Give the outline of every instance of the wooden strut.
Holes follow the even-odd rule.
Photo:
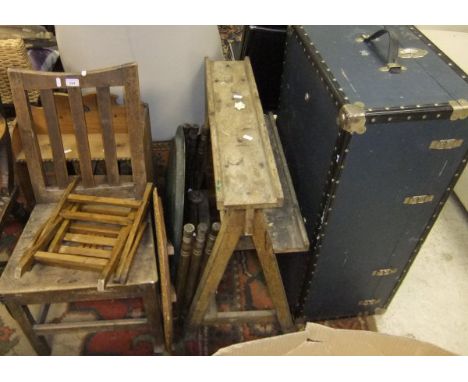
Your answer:
[[[229,209],[225,213],[216,241],[203,273],[188,314],[187,329],[192,331],[198,326],[204,324],[214,324],[227,321],[222,313],[210,313],[208,317],[206,315],[210,302],[216,291],[239,239],[244,234],[247,214],[246,210],[239,210]],[[267,229],[263,210],[257,208],[253,214],[252,221],[248,223],[252,230],[252,237],[266,281],[267,287],[274,306],[275,316],[269,312],[264,314],[257,311],[232,312],[227,319],[231,323],[261,320],[263,322],[276,316],[283,332],[291,332],[295,330],[287,301],[278,266]]]
[[[28,249],[15,270],[15,277],[19,278],[37,262],[49,265],[100,272],[97,285],[98,291],[103,291],[114,272],[118,267],[120,273],[116,277],[118,282],[126,282],[131,265],[145,231],[147,224],[144,220],[153,185],[148,182],[142,200],[126,199],[76,194],[72,192],[79,179],[75,179],[64,192],[60,201],[47,221],[40,228],[33,240],[32,246]]]
[[[63,220],[59,215],[67,200],[68,196],[76,186],[79,180],[78,176],[70,183],[64,191],[60,200],[57,204],[50,217],[37,232],[33,240],[33,245],[24,255],[15,269],[15,278],[19,279],[26,271],[30,270],[34,261],[34,253],[50,240],[55,232],[54,230],[58,229],[59,223]]]
[[[166,349],[170,354],[172,352],[173,332],[173,319],[171,293],[171,286],[169,262],[168,255],[166,231],[161,200],[155,188],[153,194],[153,200],[157,246],[158,262],[158,266],[160,278],[161,297],[161,301],[163,320],[164,337],[165,341]]]
[[[122,283],[126,277],[126,269],[129,265],[128,266],[127,258],[130,254],[136,236],[145,216],[153,188],[153,184],[148,182],[143,193],[142,201],[138,209],[134,220],[128,235],[128,239],[126,242],[121,255],[121,260],[118,266],[115,276],[115,280]]]

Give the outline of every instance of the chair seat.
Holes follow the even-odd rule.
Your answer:
[[[97,282],[99,273],[88,271],[69,269],[35,263],[31,271],[27,272],[19,279],[14,278],[14,271],[25,251],[31,244],[36,231],[48,217],[56,204],[38,204],[33,210],[29,220],[0,279],[0,296],[18,295],[41,292],[60,292],[73,291],[96,290]],[[132,264],[126,284],[118,284],[111,281],[106,285],[106,290],[157,283],[158,277],[153,237],[151,231],[151,221],[144,234]]]

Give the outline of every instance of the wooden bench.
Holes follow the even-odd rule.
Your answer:
[[[204,270],[189,312],[187,326],[192,329],[202,324],[253,322],[267,322],[278,319],[283,332],[295,331],[274,251],[285,253],[308,250],[308,242],[276,131],[271,116],[265,121],[249,60],[233,62],[205,60],[207,113],[211,136],[217,207],[221,216],[221,227],[211,254]],[[257,252],[274,308],[269,310],[234,312],[217,312],[214,295],[231,256],[242,236],[247,236]]]

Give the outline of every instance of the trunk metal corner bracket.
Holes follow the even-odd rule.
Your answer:
[[[364,106],[363,102],[358,102],[351,104],[345,104],[340,108],[337,122],[341,129],[350,133],[351,134],[364,134],[366,131],[366,118]]]
[[[464,99],[460,99],[456,100],[453,100],[449,101],[450,106],[452,107],[453,111],[451,115],[450,120],[454,121],[455,120],[462,120],[468,118],[468,100]]]

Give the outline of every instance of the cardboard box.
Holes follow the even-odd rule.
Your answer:
[[[307,323],[304,331],[232,345],[219,350],[213,355],[230,356],[305,356],[309,355],[318,356],[372,356],[376,355],[395,356],[445,356],[454,354],[432,344],[408,338],[388,335],[369,331],[335,329],[313,323]]]

